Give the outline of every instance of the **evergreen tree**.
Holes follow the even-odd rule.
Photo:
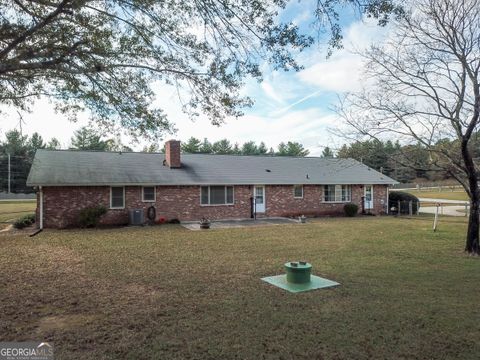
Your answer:
[[[108,148],[108,143],[106,140],[102,140],[102,136],[96,131],[87,127],[82,127],[75,131],[73,136],[71,139],[71,148],[79,150],[89,150],[106,151]]]
[[[212,148],[212,153],[215,154],[232,154],[232,146],[230,142],[226,139],[223,139],[213,143]]]
[[[257,151],[259,155],[263,155],[267,154],[268,150],[265,143],[262,141],[258,147]]]
[[[46,148],[52,150],[56,150],[61,149],[61,145],[59,140],[57,138],[53,137],[48,143],[46,146]]]
[[[326,146],[322,152],[322,156],[320,157],[325,158],[333,158],[334,156],[333,151],[329,148],[331,147]]]
[[[10,155],[10,178],[11,192],[18,192],[33,191],[33,189],[26,187],[26,182],[33,160],[36,150],[45,148],[46,146],[41,136],[37,133],[32,134],[31,139],[26,135],[22,135],[17,129],[6,132],[4,141],[0,143],[0,175],[0,191],[6,191],[8,188],[8,155]]]
[[[235,144],[232,150],[232,154],[239,155],[241,155],[241,151],[240,147],[238,143],[235,143]]]
[[[207,138],[204,138],[204,140],[201,145],[199,151],[199,153],[207,154],[211,154],[212,152],[212,145],[208,140]]]
[[[181,142],[181,149],[183,153],[189,153],[193,154],[196,153],[200,153],[201,146],[202,144],[200,140],[194,137],[190,137],[190,139],[185,143]]]
[[[248,141],[242,145],[242,154],[245,155],[258,155],[258,148],[255,142],[253,141]]]
[[[310,150],[304,149],[303,145],[297,142],[294,142],[288,141],[287,144],[283,143],[283,142],[279,144],[278,149],[277,155],[282,156],[291,156],[304,157],[308,155]]]

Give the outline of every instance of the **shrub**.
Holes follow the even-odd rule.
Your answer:
[[[95,227],[97,226],[102,215],[104,215],[107,211],[107,209],[103,206],[95,206],[93,207],[88,207],[81,210],[79,216],[79,222],[82,227]]]
[[[180,223],[179,219],[175,218],[172,219],[167,222],[170,224],[180,224]]]
[[[420,207],[420,203],[419,200],[416,196],[406,192],[398,191],[391,191],[389,194],[389,210],[390,212],[393,206],[396,210],[393,212],[399,214],[398,207],[398,201],[400,201],[400,214],[409,214],[409,202],[412,201],[412,210],[413,214],[417,214]]]
[[[35,223],[35,215],[33,214],[28,214],[16,220],[13,225],[16,229],[22,229],[31,225],[34,223]]]
[[[344,205],[344,212],[347,217],[355,217],[358,212],[358,205],[357,205],[353,203],[349,203]]]

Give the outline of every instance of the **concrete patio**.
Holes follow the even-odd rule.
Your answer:
[[[272,218],[248,219],[241,219],[223,220],[211,221],[210,229],[238,228],[256,226],[277,225],[297,223],[301,223],[296,219],[287,218],[279,217],[270,217]],[[201,230],[198,220],[194,222],[182,222],[181,225],[186,228],[190,230]]]

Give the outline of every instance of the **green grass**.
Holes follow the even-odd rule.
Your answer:
[[[19,218],[25,215],[30,214],[35,212],[36,205],[36,201],[0,201],[0,229],[10,223]]]
[[[300,224],[201,231],[190,231],[175,225],[164,225],[159,227],[100,230],[45,231],[34,237],[0,235],[0,304],[2,341],[19,341],[35,339],[53,342],[58,359],[433,359],[477,359],[480,352],[480,308],[478,304],[478,285],[480,281],[480,260],[463,254],[465,219],[441,218],[437,233],[431,232],[432,218],[424,216],[411,218],[375,217],[344,219],[326,219]],[[313,273],[342,283],[340,287],[297,294],[289,293],[261,281],[261,277],[283,273],[282,263],[303,258],[314,265]]]
[[[459,191],[457,190],[452,192],[451,190],[433,191],[429,191],[405,190],[401,190],[407,192],[408,192],[420,198],[432,198],[436,199],[457,200],[462,200],[460,201],[468,200],[467,194],[463,191]]]

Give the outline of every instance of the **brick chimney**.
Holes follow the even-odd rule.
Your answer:
[[[170,140],[165,143],[165,156],[166,164],[171,168],[180,168],[181,166],[181,157],[180,153],[181,149],[180,145],[180,141],[176,140]]]

